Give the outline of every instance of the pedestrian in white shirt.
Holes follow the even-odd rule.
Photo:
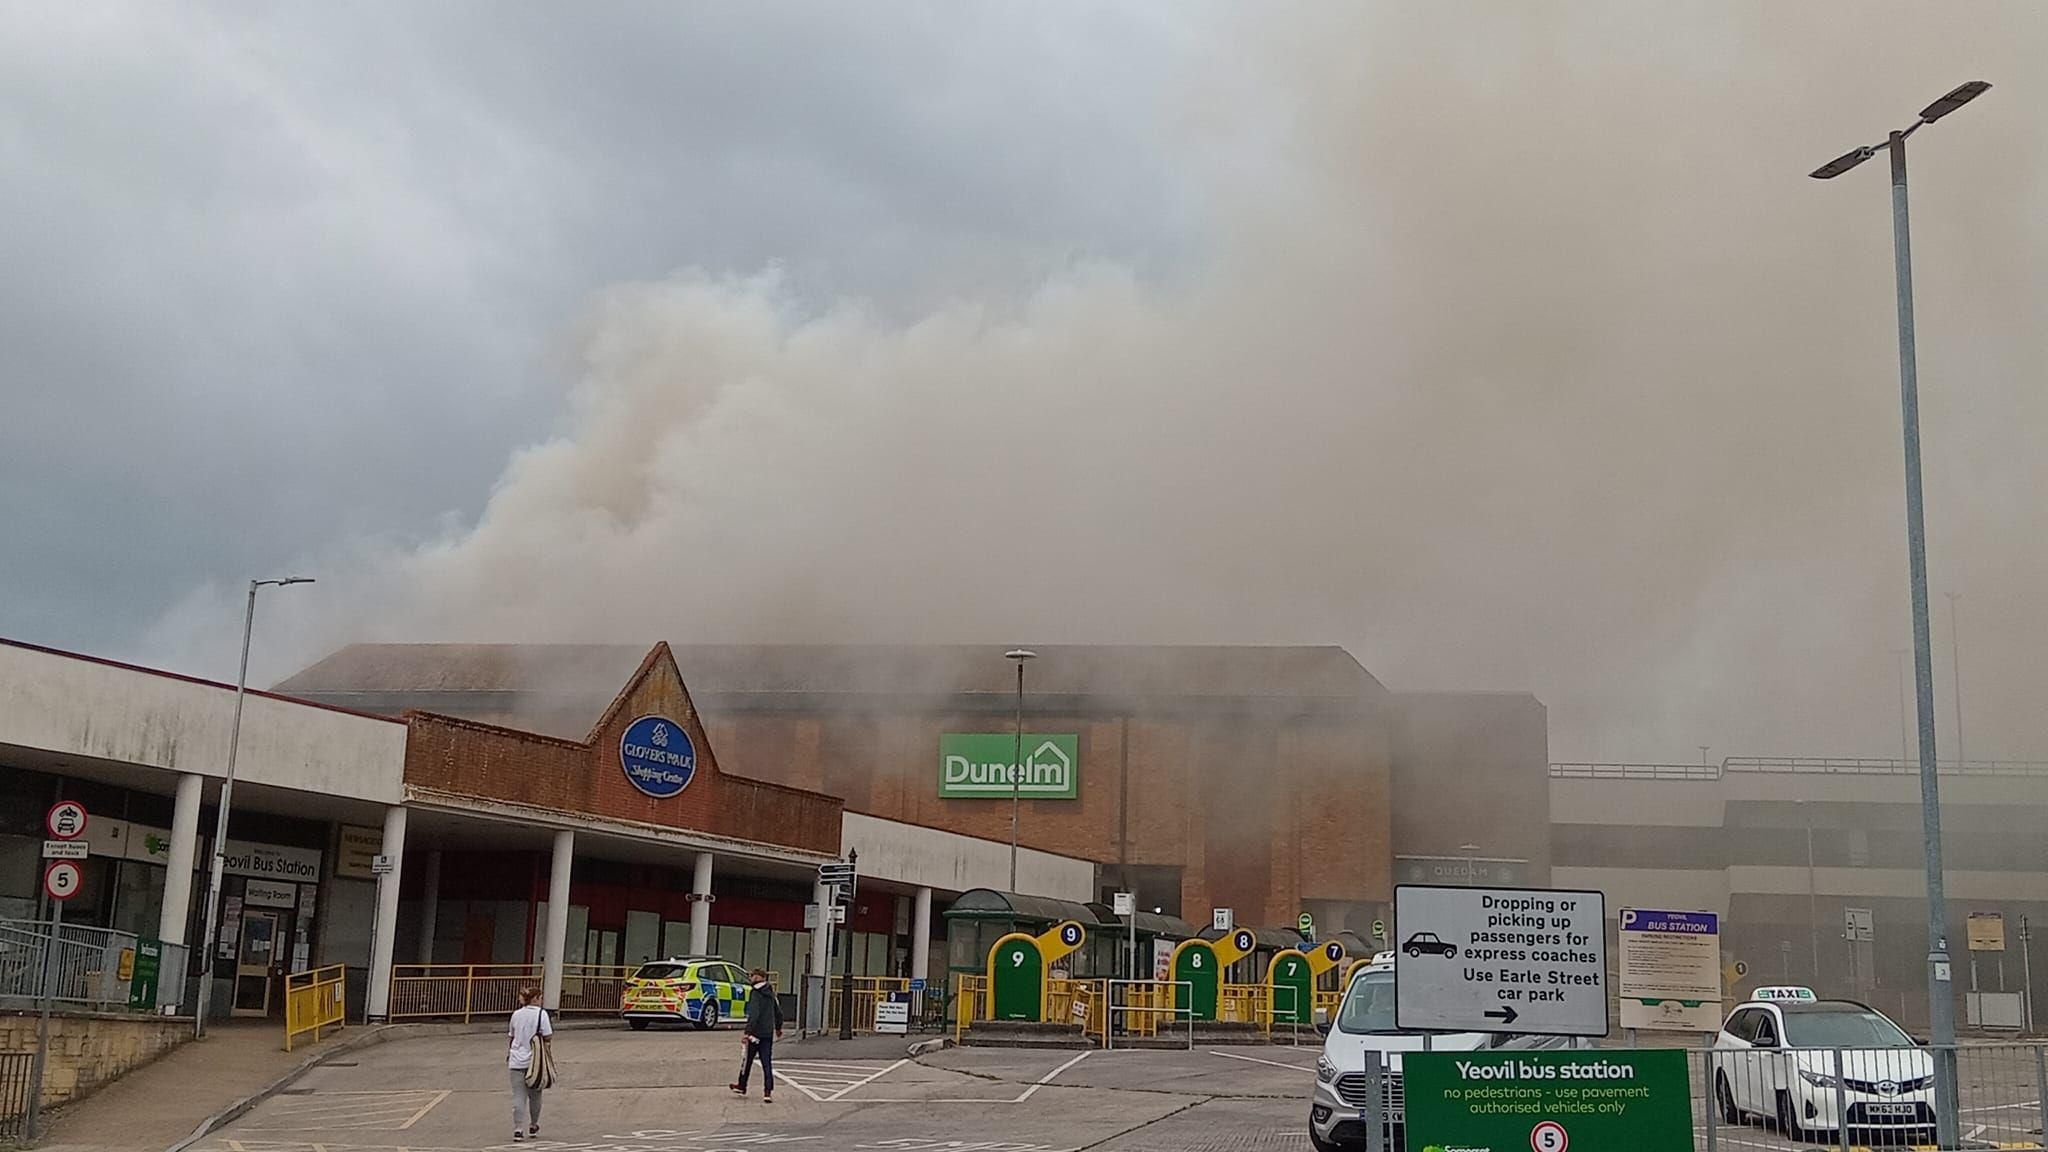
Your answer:
[[[508,1032],[509,1046],[507,1065],[513,1098],[513,1141],[538,1136],[543,1088],[528,1084],[528,1074],[536,1055],[536,1038],[552,1037],[552,1026],[544,1009],[538,1003],[540,991],[530,986],[519,991],[520,1007],[513,1012]]]

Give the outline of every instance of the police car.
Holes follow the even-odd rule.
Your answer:
[[[1310,1103],[1309,1130],[1312,1145],[1321,1152],[1366,1147],[1368,1109],[1372,1087],[1366,1071],[1367,1052],[1379,1052],[1382,1077],[1380,1085],[1382,1126],[1388,1147],[1400,1148],[1405,1137],[1405,1099],[1402,1082],[1402,1053],[1412,1050],[1467,1051],[1496,1048],[1519,1049],[1579,1046],[1574,1040],[1545,1037],[1503,1037],[1477,1033],[1437,1033],[1401,1032],[1395,1025],[1394,951],[1379,952],[1353,976],[1328,1031],[1317,1064],[1317,1079]]]
[[[621,1015],[633,1030],[643,1030],[655,1021],[687,1022],[701,1030],[713,1028],[722,1020],[744,1020],[751,992],[746,973],[717,956],[696,956],[653,961],[641,965],[625,983],[621,998]]]
[[[1797,1140],[1811,1134],[1837,1138],[1843,1125],[1876,1135],[1869,1143],[1903,1143],[1907,1131],[1934,1128],[1933,1059],[1893,1021],[1859,1001],[1819,999],[1810,988],[1767,986],[1732,1011],[1716,1037],[1710,1055],[1715,1103],[1722,1122],[1737,1126],[1754,1120],[1774,1125],[1785,1136]]]

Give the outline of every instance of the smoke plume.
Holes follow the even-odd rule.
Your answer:
[[[2048,547],[2038,512],[2048,488],[2044,225],[2043,16],[2030,6],[1276,5],[1193,26],[1168,131],[1203,204],[1205,249],[1184,267],[1147,273],[1079,256],[1027,292],[958,298],[907,316],[882,303],[805,300],[776,277],[689,272],[606,290],[581,317],[563,432],[509,460],[482,516],[424,544],[382,543],[323,558],[321,593],[277,606],[286,665],[352,640],[1342,643],[1390,686],[1533,690],[1551,706],[1555,758],[1693,759],[1702,743],[1719,754],[1897,754],[1897,650],[1909,642],[1887,186],[1881,162],[1824,185],[1803,175],[1969,77],[1993,79],[1992,94],[1914,140],[1924,434],[1942,729],[1953,719],[1946,591],[1959,591],[1970,757],[2048,755],[2037,703]],[[204,594],[163,624],[155,643],[175,646],[220,607]]]

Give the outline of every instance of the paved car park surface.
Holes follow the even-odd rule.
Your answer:
[[[540,1141],[512,1145],[502,1037],[477,1035],[398,1041],[354,1052],[318,1069],[195,1147],[197,1152],[429,1152],[519,1147],[537,1152],[697,1152],[774,1147],[941,1152],[1183,1152],[1190,1149],[1302,1149],[1315,1048],[1091,1052],[955,1048],[912,1061],[896,1046],[783,1043],[778,1050],[778,1089],[773,1103],[762,1103],[758,1067],[748,1099],[734,1098],[726,1087],[737,1071],[742,1044],[734,1031],[562,1031],[556,1051],[562,1082],[545,1096]]]

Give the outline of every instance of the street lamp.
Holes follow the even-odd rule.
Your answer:
[[[1004,655],[1016,665],[1015,751],[1010,773],[1012,800],[1012,822],[1010,844],[1009,892],[1016,893],[1018,880],[1018,848],[1020,815],[1019,778],[1023,768],[1023,714],[1025,663],[1036,658],[1036,652],[1023,648],[1015,648]]]
[[[312,577],[294,577],[250,580],[225,777],[220,788],[206,905],[195,1036],[203,1036],[211,1002],[221,893],[232,791],[235,779],[236,763],[257,592],[263,586],[283,587],[314,582]]]
[[[1943,1148],[1956,1147],[1958,1132],[1954,1011],[1950,957],[1947,950],[1931,658],[1910,247],[1906,139],[1919,128],[1939,120],[1988,90],[1989,82],[1971,80],[1925,107],[1911,127],[1890,132],[1884,144],[1857,148],[1814,170],[1811,177],[1824,180],[1840,176],[1885,148],[1890,160],[1910,578],[1928,924],[1930,1033],[1935,1059],[1937,1142]]]

